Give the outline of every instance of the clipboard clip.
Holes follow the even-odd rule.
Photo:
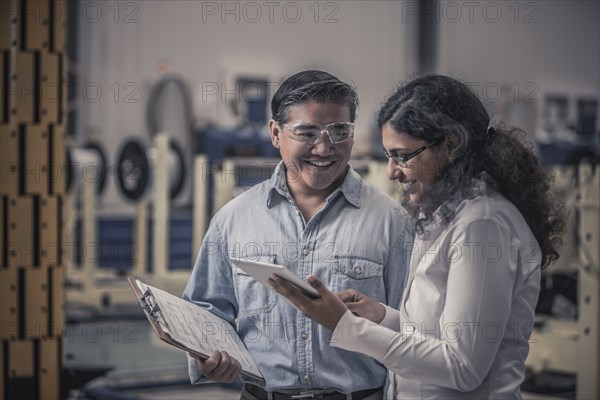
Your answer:
[[[140,306],[156,321],[158,322],[158,317],[157,312],[161,311],[159,306],[156,301],[151,302],[154,304],[151,304],[150,299],[154,299],[153,295],[149,288],[148,288],[140,298],[139,301]]]

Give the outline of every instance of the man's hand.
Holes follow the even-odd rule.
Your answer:
[[[330,291],[313,275],[309,275],[307,279],[310,285],[318,291],[321,297],[313,299],[304,294],[304,292],[291,285],[285,280],[274,274],[269,280],[269,282],[276,292],[283,296],[299,310],[303,314],[332,331],[334,330],[342,316],[347,310],[343,303]]]
[[[368,319],[378,324],[382,321],[386,313],[385,307],[380,303],[353,289],[348,289],[337,294],[337,296],[351,312],[358,316]]]
[[[190,354],[190,356],[194,358],[196,366],[203,376],[204,376],[212,381],[219,382],[231,383],[237,380],[241,371],[241,367],[238,361],[230,356],[224,351],[220,352],[214,351],[208,359],[202,360],[194,355]]]

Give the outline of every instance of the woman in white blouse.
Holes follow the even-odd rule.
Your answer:
[[[402,184],[402,201],[415,217],[417,233],[412,251],[411,268],[399,311],[383,305],[353,290],[333,294],[313,275],[308,280],[321,294],[320,299],[312,299],[274,275],[271,280],[272,286],[310,318],[333,331],[331,345],[343,351],[355,351],[371,356],[386,366],[390,372],[387,398],[449,399],[520,398],[520,385],[524,378],[529,339],[533,330],[534,312],[540,285],[540,270],[558,258],[559,235],[563,225],[561,215],[551,196],[551,180],[529,148],[520,141],[517,129],[489,128],[490,119],[482,103],[463,83],[445,76],[432,75],[418,78],[398,88],[379,111],[378,120],[388,161],[388,177]]]

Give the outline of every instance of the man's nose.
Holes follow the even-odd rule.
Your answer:
[[[325,131],[322,131],[321,135],[317,143],[313,145],[313,149],[312,150],[313,154],[324,155],[326,155],[330,154],[334,146],[331,142],[328,135]]]

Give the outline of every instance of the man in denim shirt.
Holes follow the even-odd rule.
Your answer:
[[[233,323],[265,379],[264,388],[246,382],[241,399],[291,399],[293,395],[313,393],[327,399],[380,399],[387,372],[382,365],[366,356],[330,347],[331,331],[314,323],[273,291],[265,287],[231,263],[230,256],[285,265],[304,280],[311,273],[320,278],[333,292],[353,288],[385,304],[397,307],[403,291],[413,238],[413,233],[406,214],[398,203],[363,181],[348,163],[353,145],[354,125],[358,100],[354,89],[334,76],[320,71],[303,71],[287,79],[276,92],[271,103],[273,117],[269,125],[273,145],[281,151],[282,160],[269,180],[259,184],[234,199],[221,209],[212,220],[183,297]],[[214,352],[206,362],[189,356],[189,367],[192,383],[212,381],[231,382],[239,377],[239,363],[225,352]]]

